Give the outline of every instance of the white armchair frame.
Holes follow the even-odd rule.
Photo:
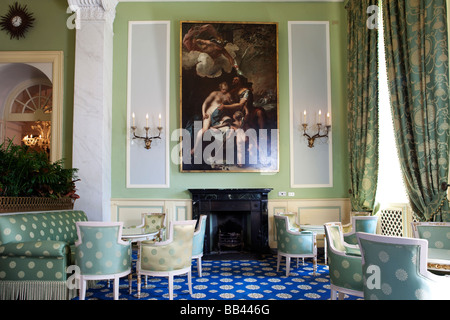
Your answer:
[[[415,245],[419,246],[420,253],[419,266],[418,264],[420,276],[437,284],[440,284],[438,292],[434,295],[433,300],[439,299],[439,300],[443,299],[446,300],[450,299],[450,295],[449,291],[450,285],[450,278],[445,276],[441,276],[434,274],[429,271],[427,267],[428,247],[428,241],[423,239],[405,237],[387,236],[379,235],[357,232],[358,243],[361,243],[360,239],[365,239],[371,241],[382,243],[394,244],[403,245]],[[365,259],[362,251],[362,264],[365,265]]]
[[[140,298],[141,280],[141,275],[145,275],[159,277],[167,277],[169,284],[169,299],[173,301],[173,277],[176,275],[180,275],[187,274],[188,280],[189,293],[192,295],[192,278],[191,265],[188,267],[182,269],[169,271],[155,271],[143,270],[141,267],[141,256],[138,260],[136,264],[137,281],[138,291],[138,298]],[[161,247],[169,245],[174,241],[173,237],[174,233],[173,229],[174,225],[193,225],[195,229],[196,220],[187,220],[183,221],[171,221],[169,224],[169,232],[168,239],[164,241],[160,242],[156,242],[148,245],[154,247]],[[145,244],[141,243],[141,247]]]
[[[337,286],[330,283],[331,295],[331,300],[336,300],[337,297],[340,301],[344,299],[345,294],[347,294],[359,297],[363,297],[364,295],[363,291],[360,291],[348,288]],[[323,224],[326,231],[326,235],[330,234],[330,228],[335,226],[340,229],[340,233],[341,241],[344,247],[350,251],[360,250],[358,245],[352,245],[345,242],[344,239],[343,227],[341,222],[331,222]],[[344,258],[350,257],[345,251],[340,250],[336,248],[330,236],[325,236],[327,243],[324,245],[329,245],[329,249],[333,255],[337,255]]]

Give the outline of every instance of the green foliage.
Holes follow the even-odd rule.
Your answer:
[[[33,150],[26,146],[22,146],[13,144],[12,140],[0,144],[0,196],[21,197],[27,197],[31,196],[38,197],[48,197],[59,198],[69,196],[74,198],[78,198],[75,192],[76,173],[78,169],[72,168],[63,168],[63,160],[61,160],[51,163],[46,152]]]

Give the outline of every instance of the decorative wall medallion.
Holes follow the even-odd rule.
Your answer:
[[[28,29],[32,27],[35,20],[32,14],[28,12],[27,5],[21,6],[16,1],[14,5],[9,6],[9,12],[5,15],[1,17],[0,24],[1,29],[6,31],[10,35],[10,39],[17,38],[17,39],[24,38],[26,33]]]

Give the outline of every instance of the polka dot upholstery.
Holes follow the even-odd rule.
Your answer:
[[[66,211],[56,211],[6,214],[0,215],[0,299],[16,299],[20,297],[26,299],[30,297],[29,292],[33,291],[32,296],[36,298],[44,297],[65,298],[65,282],[67,278],[66,268],[71,264],[71,249],[77,238],[76,221],[86,221],[88,216],[82,211],[68,210]],[[47,291],[56,290],[56,286],[61,294],[53,295]],[[26,281],[28,288],[34,288],[27,291],[24,285]]]
[[[121,240],[123,226],[123,222],[78,222],[77,225],[78,240],[75,244],[75,250],[76,264],[80,270],[80,300],[85,300],[86,285],[88,280],[114,279],[114,299],[117,300],[119,295],[119,278],[131,274],[131,242]]]
[[[428,272],[426,268],[427,256],[427,242],[419,239],[383,236],[361,233],[357,233],[363,257],[362,264],[362,269],[364,276],[364,298],[367,300],[426,300],[430,299],[434,300],[439,299],[450,300],[450,279],[444,276],[438,276]]]
[[[445,269],[448,273],[450,262],[450,222],[412,222],[413,235],[416,238],[427,240],[428,244],[428,263],[436,270],[441,270]]]
[[[327,240],[327,248],[331,290],[331,299],[333,300],[337,298],[337,293],[340,293],[341,299],[345,293],[362,297],[363,293],[362,259],[360,255],[360,251],[357,247],[346,244],[343,239],[342,224],[338,222],[324,224],[326,238]]]
[[[112,226],[94,225],[86,225],[78,224],[80,237],[75,247],[76,264],[80,267],[81,274],[86,275],[104,275],[120,273],[130,269],[131,265],[131,245],[127,242],[123,243],[119,242],[122,228],[121,225]]]
[[[175,225],[173,228],[173,240],[170,244],[158,246],[154,243],[142,242],[141,245],[140,264],[141,270],[158,271],[171,271],[186,268],[191,266],[191,261],[193,240],[193,236],[195,225]]]
[[[142,222],[140,225],[136,226],[131,226],[131,228],[145,228],[146,232],[150,233],[154,233],[158,232],[154,239],[156,241],[161,241],[165,239],[165,222],[166,214],[164,213],[142,213]]]
[[[189,292],[192,293],[191,278],[191,270],[193,246],[193,240],[196,222],[195,220],[189,220],[187,221],[171,221],[169,228],[169,239],[165,241],[161,242],[144,241],[140,243],[140,254],[136,265],[138,282],[138,297],[140,297],[141,275],[152,276],[165,276],[169,278],[169,299],[173,299],[173,275],[187,274],[188,278]]]
[[[296,231],[300,231],[300,225],[298,225],[297,220],[297,214],[294,212],[281,212],[283,213],[278,213],[278,215],[288,217],[289,227],[290,230]]]
[[[278,266],[282,256],[286,257],[286,276],[289,276],[290,258],[293,257],[299,258],[312,257],[314,261],[314,274],[316,273],[317,265],[317,249],[316,234],[309,231],[303,231],[301,232],[293,231],[290,225],[288,215],[278,214],[273,216],[274,218],[277,235],[277,244]]]
[[[378,216],[352,216],[352,229],[349,233],[344,233],[344,241],[349,244],[354,244],[354,245],[358,244],[356,236],[356,232],[362,232],[367,233],[376,234],[377,229],[377,225],[379,218]]]
[[[54,211],[51,212],[5,215],[0,215],[0,245],[6,244],[12,242],[21,242],[46,240],[63,241],[72,244],[76,241],[77,237],[75,222],[80,221],[86,221],[88,216],[82,211]]]
[[[413,228],[416,232],[415,237],[422,239],[428,240],[428,247],[431,248],[450,250],[450,222],[444,223],[435,223],[429,222],[431,223],[413,223]]]

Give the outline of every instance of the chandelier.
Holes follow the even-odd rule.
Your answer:
[[[27,135],[21,140],[25,143],[24,144],[30,147],[35,147],[37,146],[45,151],[49,149],[50,145],[50,141],[51,127],[50,121],[36,121],[37,125],[33,126],[30,127],[34,130],[40,131],[38,136],[28,135]]]

